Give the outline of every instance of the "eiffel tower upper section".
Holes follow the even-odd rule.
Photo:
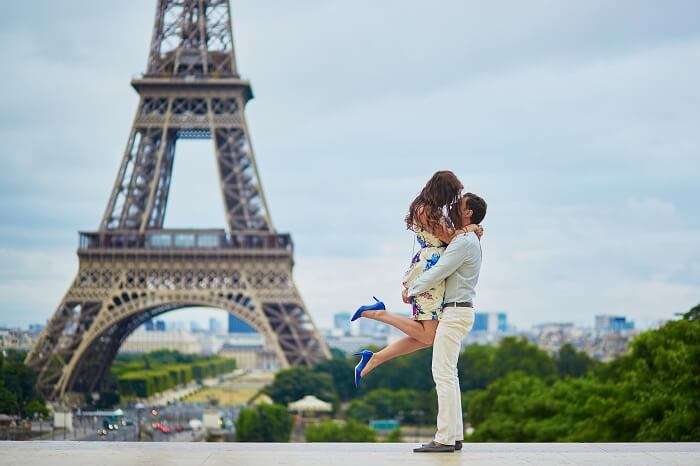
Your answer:
[[[244,115],[244,107],[253,96],[249,83],[238,76],[234,51],[230,8],[228,0],[159,0],[146,72],[131,83],[141,98],[124,156],[98,233],[85,233],[82,241],[92,246],[115,246],[114,241],[121,243],[130,241],[126,233],[138,233],[140,239],[132,238],[133,242],[149,241],[149,233],[163,228],[177,140],[185,138],[212,138],[215,151],[227,225],[230,233],[256,235],[264,241],[285,242],[283,235],[275,235],[260,180]]]

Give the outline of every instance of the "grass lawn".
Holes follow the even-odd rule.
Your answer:
[[[182,402],[201,403],[206,403],[211,399],[217,399],[219,406],[228,406],[245,404],[250,399],[254,396],[258,389],[254,388],[247,388],[243,387],[239,388],[215,387],[207,387],[183,399]]]

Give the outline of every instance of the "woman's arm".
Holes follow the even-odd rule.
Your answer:
[[[480,239],[483,234],[483,229],[481,226],[473,224],[461,229],[454,229],[449,226],[446,219],[442,217],[437,225],[433,227],[426,227],[429,224],[427,216],[423,208],[417,211],[417,218],[424,229],[432,234],[445,243],[448,244],[453,240],[456,235],[468,232],[475,232]]]
[[[483,228],[479,225],[471,224],[466,227],[459,229],[450,228],[447,224],[446,220],[442,218],[438,227],[431,232],[442,241],[448,244],[458,235],[463,233],[474,232],[480,239],[483,234]]]
[[[415,296],[433,287],[456,271],[463,263],[474,258],[479,247],[478,242],[467,236],[461,235],[448,246],[436,264],[428,270],[422,273],[416,278],[408,289],[404,289],[402,296],[405,299]]]

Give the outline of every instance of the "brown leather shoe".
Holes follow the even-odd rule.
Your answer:
[[[456,440],[458,441],[455,442],[454,449],[455,451],[459,451],[462,449],[463,445],[463,441]],[[430,444],[422,444],[424,447]]]
[[[425,444],[420,447],[413,449],[414,452],[439,453],[442,452],[454,452],[456,448],[452,445],[446,445],[433,441],[431,443]]]

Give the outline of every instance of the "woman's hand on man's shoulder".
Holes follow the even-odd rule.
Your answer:
[[[455,236],[468,233],[470,232],[474,232],[480,240],[484,233],[484,228],[480,225],[471,224],[466,227],[459,229],[455,231]]]

